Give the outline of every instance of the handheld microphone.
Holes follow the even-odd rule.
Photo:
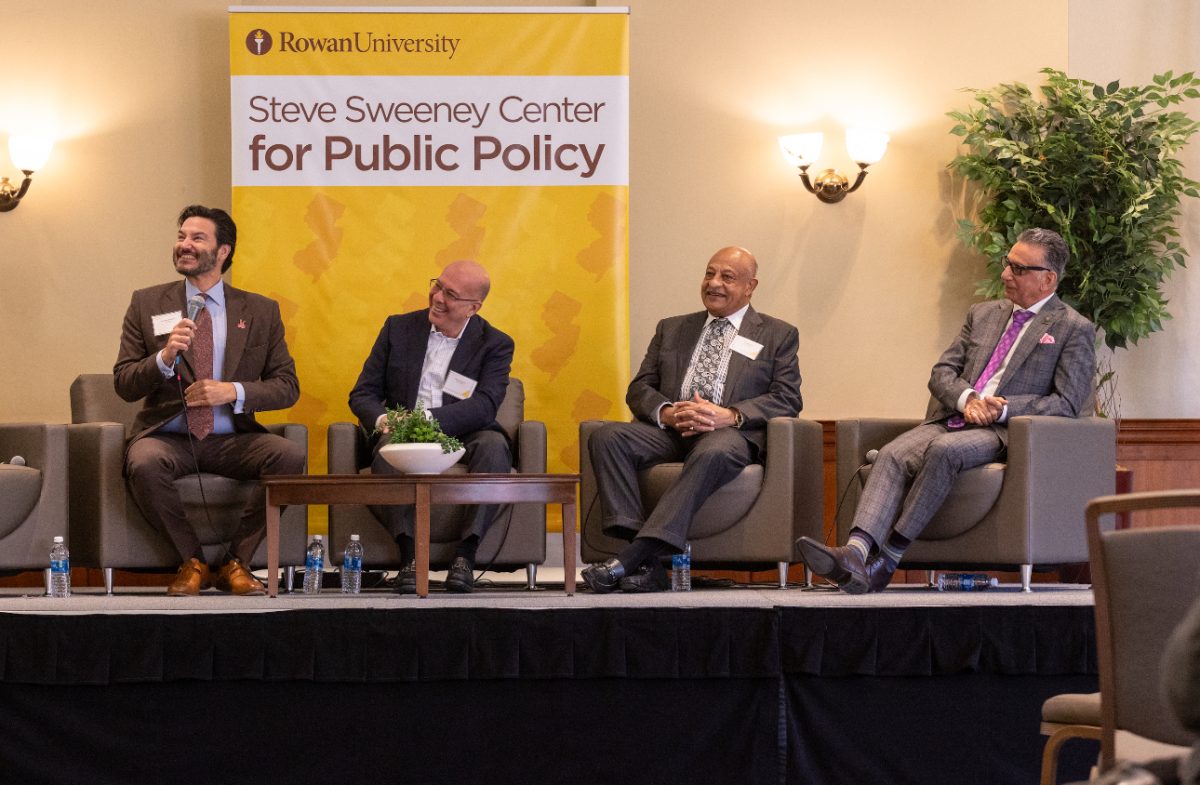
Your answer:
[[[205,309],[206,303],[205,298],[203,294],[196,294],[187,301],[187,319],[194,321],[201,310]],[[177,367],[181,357],[178,353],[174,361],[174,366]]]
[[[8,463],[14,466],[26,466],[26,462],[24,458],[20,455],[14,455]],[[0,461],[0,465],[4,463],[3,461]]]

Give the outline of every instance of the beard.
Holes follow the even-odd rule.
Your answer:
[[[205,274],[209,272],[215,268],[217,263],[215,251],[211,252],[200,250],[195,251],[195,266],[191,270],[181,266],[180,261],[180,253],[177,251],[173,252],[173,261],[176,271],[182,275],[189,276],[197,276]]]

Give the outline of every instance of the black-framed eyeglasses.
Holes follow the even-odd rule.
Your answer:
[[[1023,265],[1015,262],[1006,256],[1003,260],[1004,266],[1010,269],[1015,277],[1020,277],[1031,271],[1038,271],[1055,272],[1051,269],[1043,266],[1033,266]]]
[[[445,287],[437,277],[430,280],[430,287],[442,293],[445,298],[453,303],[462,303],[481,304],[482,300],[471,299],[463,297]]]

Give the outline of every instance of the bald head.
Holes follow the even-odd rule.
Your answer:
[[[735,313],[749,303],[753,292],[757,285],[757,262],[753,254],[741,247],[731,246],[718,250],[708,262],[701,288],[702,301],[709,313],[717,317],[724,317]]]
[[[429,295],[429,321],[441,332],[450,337],[458,337],[469,318],[477,312],[490,289],[490,279],[485,269],[475,261],[461,260],[449,264],[434,282]]]

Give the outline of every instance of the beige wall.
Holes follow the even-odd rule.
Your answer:
[[[1105,84],[1117,78],[1127,85],[1149,83],[1154,75],[1172,69],[1176,74],[1200,70],[1200,5],[1192,0],[1148,0],[1134,4],[1121,0],[1074,0],[1069,8],[1069,72],[1082,78]],[[1165,323],[1165,329],[1145,340],[1130,351],[1117,352],[1115,360],[1122,417],[1153,418],[1200,418],[1200,267],[1200,199],[1186,199],[1178,225],[1183,246],[1191,251],[1190,269],[1177,271],[1165,288],[1172,320]],[[1182,156],[1189,176],[1200,180],[1200,136],[1196,136]],[[1187,101],[1182,107],[1194,119],[1200,119],[1200,100]]]
[[[799,325],[807,416],[825,418],[863,414],[906,416],[922,412],[928,368],[955,332],[982,266],[953,239],[956,200],[944,167],[956,150],[944,112],[967,103],[957,88],[1036,78],[1040,66],[1065,67],[1090,51],[1099,71],[1109,66],[1100,55],[1126,41],[1083,42],[1067,24],[1104,28],[1063,0],[952,4],[940,0],[832,2],[693,0],[644,0],[632,3],[631,346],[635,366],[660,316],[696,309],[702,264],[716,247],[736,242],[755,250],[762,265],[756,306]],[[229,205],[229,121],[225,0],[118,1],[22,0],[1,11],[5,58],[22,64],[22,78],[0,85],[0,138],[21,118],[44,118],[62,137],[24,204],[0,220],[0,361],[10,378],[0,388],[0,421],[69,419],[67,388],[77,373],[110,371],[130,290],[168,279],[174,214],[187,202]],[[892,133],[891,147],[860,192],[831,207],[806,194],[777,151],[776,135],[805,128],[823,128],[829,137],[820,163],[850,168],[839,133],[845,122],[877,122]],[[1187,320],[1177,313],[1169,350],[1147,344],[1145,385],[1166,388],[1175,378],[1165,359],[1180,349]],[[1142,416],[1196,416],[1194,404],[1174,399]],[[1013,19],[1038,19],[1008,36]],[[14,174],[5,153],[0,153],[0,173]],[[1148,73],[1159,65],[1130,60]]]

